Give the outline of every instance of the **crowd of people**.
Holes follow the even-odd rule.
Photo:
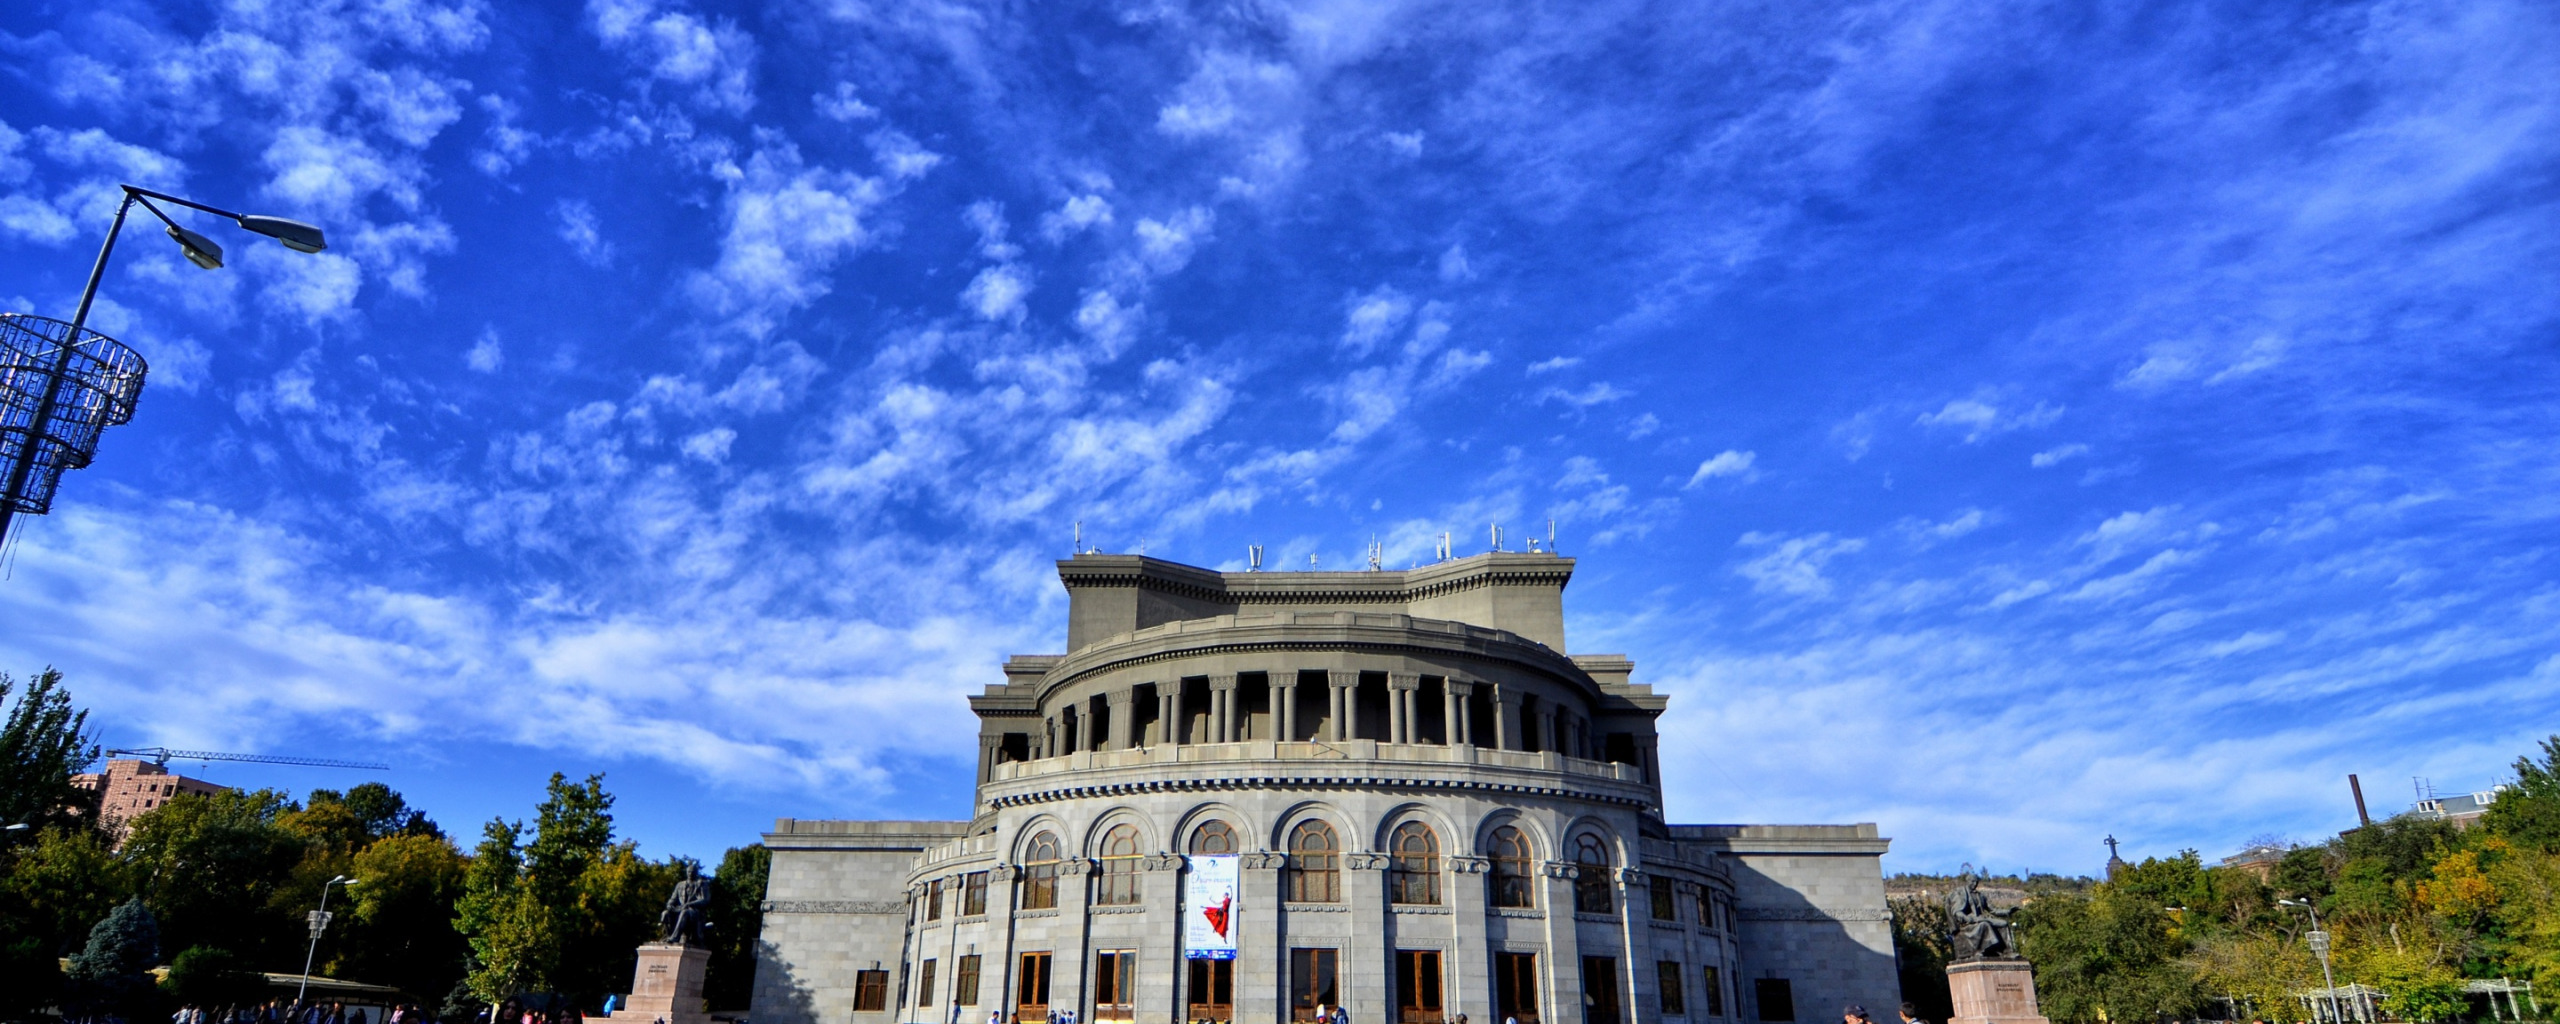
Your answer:
[[[210,1006],[183,1005],[170,1015],[171,1024],[369,1024],[367,1011],[362,1006],[350,1008],[342,1002],[307,1002],[278,999],[262,1003]],[[416,1006],[402,1006],[389,1009],[376,1024],[422,1024],[431,1018]]]

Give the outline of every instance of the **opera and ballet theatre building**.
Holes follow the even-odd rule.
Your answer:
[[[1879,860],[1887,845],[1872,825],[1671,824],[1663,817],[1662,767],[1685,753],[1660,747],[1655,722],[1666,706],[1621,655],[1567,654],[1561,603],[1574,561],[1544,553],[1491,553],[1405,571],[1224,573],[1138,556],[1083,554],[1058,563],[1072,606],[1065,653],[1014,656],[972,705],[980,722],[976,800],[967,817],[946,821],[781,820],[763,840],[773,850],[752,1016],[753,1024],[983,1024],[993,1013],[1028,1024],[1071,1011],[1079,1022],[1306,1021],[1339,1004],[1356,1024],[1521,1023],[1836,1021],[1844,1002],[1888,1010],[1900,999]]]

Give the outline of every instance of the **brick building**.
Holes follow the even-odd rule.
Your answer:
[[[209,795],[224,791],[227,787],[170,773],[164,765],[151,761],[132,759],[110,759],[103,772],[81,773],[73,777],[74,784],[98,793],[99,818],[121,839],[128,821],[164,804],[179,794]]]

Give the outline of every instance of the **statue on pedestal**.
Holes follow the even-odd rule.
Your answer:
[[[1962,889],[1949,893],[1947,903],[1954,957],[1959,960],[1989,958],[2015,958],[2019,956],[2015,942],[2011,911],[1998,910],[1980,890],[1980,877],[1967,872]]]
[[[700,875],[698,866],[688,863],[685,877],[676,883],[668,898],[660,919],[661,943],[667,945],[706,946],[711,924],[707,917],[711,882]]]

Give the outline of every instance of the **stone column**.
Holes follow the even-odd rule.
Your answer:
[[[1560,709],[1551,702],[1546,702],[1540,712],[1540,743],[1542,751],[1563,752],[1563,744],[1559,742],[1558,728]]]
[[[1160,852],[1144,859],[1141,880],[1146,940],[1141,941],[1138,954],[1142,963],[1171,964],[1171,970],[1159,971],[1142,967],[1134,972],[1133,1009],[1138,1022],[1182,1022],[1181,988],[1184,980],[1180,932],[1183,909],[1180,905],[1183,857]]]
[[[994,956],[992,963],[982,959],[981,1008],[1000,1008],[1010,1017],[1015,1005],[1015,946],[1019,897],[1015,887],[1021,871],[1013,864],[998,864],[990,872],[988,915],[990,922],[1002,921],[1003,926],[991,936]],[[992,1003],[988,994],[990,979],[995,987]]]
[[[1650,982],[1652,963],[1645,963],[1639,971],[1638,957],[1651,950],[1651,879],[1636,868],[1617,870],[1615,880],[1616,907],[1619,920],[1619,949],[1614,958],[1619,966],[1618,976],[1611,982],[1620,993],[1619,1004],[1628,1010],[1625,1020],[1639,1020],[1638,1008],[1659,1009],[1658,992]],[[1645,937],[1640,943],[1637,937],[1640,926]],[[1667,878],[1660,884],[1671,885]]]
[[[1274,718],[1276,725],[1276,739],[1282,742],[1296,742],[1299,738],[1297,730],[1295,689],[1297,682],[1297,673],[1293,670],[1283,672],[1279,671],[1267,673],[1274,702]]]
[[[1541,1010],[1541,1019],[1559,1024],[1573,1024],[1582,1020],[1583,990],[1580,980],[1581,956],[1573,890],[1578,866],[1562,861],[1548,861],[1544,866],[1544,891],[1538,895],[1546,912],[1547,952],[1543,983],[1546,1005]]]
[[[1235,983],[1235,1021],[1260,1023],[1285,1021],[1288,1010],[1285,987],[1288,947],[1283,931],[1281,868],[1286,858],[1277,852],[1244,853],[1239,859],[1239,944]]]
[[[1471,1019],[1500,1024],[1491,1001],[1492,956],[1487,918],[1489,860],[1481,857],[1461,856],[1447,858],[1448,901],[1452,910],[1453,943],[1448,953],[1448,974],[1444,996],[1444,1020],[1453,1020],[1457,1014],[1466,1013]]]
[[[1458,684],[1456,680],[1444,678],[1443,692],[1444,700],[1444,728],[1443,733],[1444,745],[1452,746],[1461,745],[1464,724],[1460,714],[1460,699],[1457,689]]]
[[[1419,675],[1391,674],[1389,678],[1390,742],[1408,745],[1419,741],[1415,707],[1420,680]]]
[[[1337,669],[1323,674],[1327,684],[1334,686],[1334,742],[1348,740],[1357,724],[1352,717],[1352,711],[1359,703],[1359,691],[1353,687],[1359,685],[1359,673],[1355,671],[1341,671]]]
[[[1178,716],[1181,682],[1177,679],[1171,683],[1158,683],[1158,701],[1159,709],[1158,722],[1159,742],[1167,746],[1179,746],[1181,723]]]
[[[1092,1019],[1087,1001],[1093,888],[1089,878],[1095,862],[1084,856],[1068,855],[1059,865],[1057,884],[1058,915],[1054,920],[1052,939],[1051,1006],[1061,1009],[1078,1009],[1080,1019]]]
[[[1495,733],[1493,746],[1497,749],[1509,750],[1518,748],[1518,717],[1517,695],[1499,684],[1491,684],[1495,713],[1493,717]]]
[[[1231,743],[1237,740],[1235,722],[1237,687],[1237,677],[1232,673],[1209,676],[1209,681],[1216,718],[1214,733],[1217,743]]]
[[[1342,1002],[1349,1007],[1375,1007],[1370,1016],[1381,1021],[1392,1021],[1392,971],[1394,963],[1387,923],[1389,908],[1385,869],[1390,859],[1379,852],[1344,853],[1340,859],[1343,869],[1343,897],[1350,915],[1350,935],[1341,952],[1338,977]]]
[[[1134,687],[1111,692],[1106,698],[1110,709],[1108,750],[1128,750],[1136,746],[1135,721],[1134,711],[1136,694]]]

